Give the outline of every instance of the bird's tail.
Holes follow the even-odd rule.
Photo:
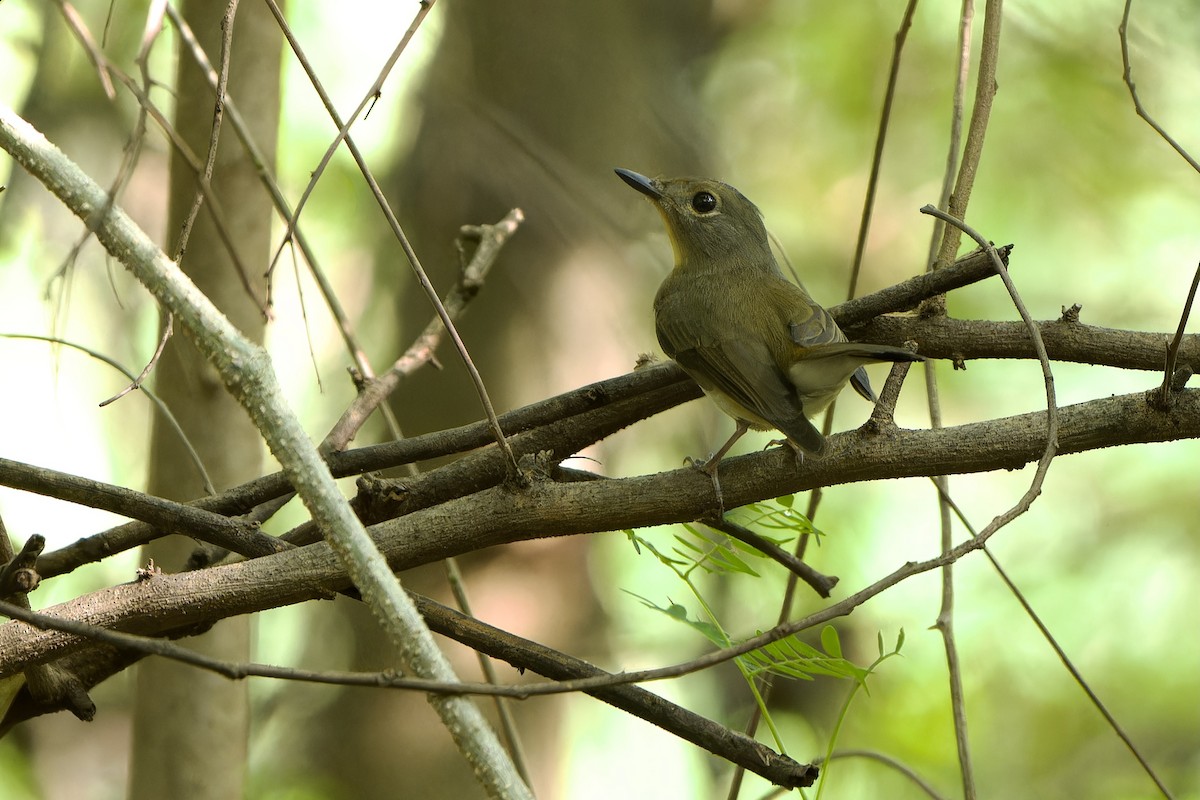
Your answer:
[[[925,357],[903,348],[885,345],[846,342],[822,346],[819,353],[815,351],[810,357],[841,357],[858,358],[868,363],[877,362],[908,362],[927,361]],[[850,382],[857,393],[865,399],[873,403],[878,400],[871,386],[865,369],[859,366],[851,376]]]

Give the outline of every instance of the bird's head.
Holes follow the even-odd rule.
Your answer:
[[[761,214],[755,205],[733,187],[715,180],[696,178],[653,179],[629,170],[615,169],[616,173],[629,185],[648,197],[662,215],[673,247],[676,267],[716,264],[726,267],[742,266],[762,268],[775,265]]]

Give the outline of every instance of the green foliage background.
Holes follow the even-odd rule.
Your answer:
[[[1200,252],[1198,176],[1136,116],[1121,77],[1116,0],[1043,3],[1007,2],[996,103],[968,220],[996,242],[1015,242],[1012,274],[1035,318],[1050,319],[1077,302],[1087,323],[1118,328],[1172,332]],[[1200,798],[1200,631],[1196,624],[1200,540],[1195,479],[1200,443],[1177,442],[1060,458],[1034,508],[992,541],[994,550],[1082,672],[1179,797]],[[843,298],[900,4],[724,0],[711,7],[725,29],[717,50],[683,74],[703,99],[698,131],[718,155],[714,172],[754,199],[816,297],[830,304]],[[957,567],[957,619],[973,750],[982,796],[1136,798],[1159,796],[981,558]],[[670,256],[655,219],[631,195],[618,210],[599,189],[612,175],[588,175],[572,201],[613,242],[611,275],[563,277],[556,338],[490,369],[519,376],[504,405],[513,406],[630,368],[638,352],[654,349],[648,302]],[[143,364],[154,348],[156,309],[92,244],[66,284],[44,290],[79,230],[27,186],[0,194],[0,332],[54,334],[99,348],[130,366]],[[66,348],[0,339],[10,389],[1,399],[0,455],[127,485],[144,481],[148,404],[136,395],[100,411],[95,404],[122,387],[123,378]],[[888,752],[954,797],[958,784],[941,638],[931,629],[939,605],[939,577],[930,573],[896,587],[837,625],[848,657],[869,664],[877,636],[908,632],[903,656],[883,665],[846,720],[839,745]],[[887,285],[924,269],[932,224],[915,209],[937,199],[947,150],[958,3],[922,2],[906,48],[860,293]],[[608,708],[579,698],[561,701],[561,758],[543,776],[544,797],[681,797],[720,796],[728,779],[706,756]],[[827,534],[811,558],[847,592],[938,549],[935,498],[927,480],[839,487],[826,493],[816,523]],[[379,365],[398,352],[393,292],[409,278],[402,264],[378,257],[379,218],[348,158],[339,153],[303,221]],[[57,717],[38,721],[0,742],[6,796],[103,798],[121,795],[126,678],[99,688],[100,718],[90,727]],[[611,666],[635,668],[683,660],[707,647],[695,632],[645,608],[630,593],[698,611],[662,567],[615,535],[594,538],[587,563],[604,614]],[[1136,3],[1131,34],[1135,81],[1150,112],[1193,153],[1200,152],[1200,8],[1191,2]],[[412,12],[363,2],[295,5],[291,21],[341,109],[356,104]],[[5,0],[0,12],[0,100],[38,109],[30,88],[96,97],[95,75],[54,14],[30,0]],[[347,360],[310,286],[305,293],[309,329],[323,382],[317,387],[293,278],[280,278],[272,340],[280,372],[315,436],[323,434],[352,394],[340,372]],[[704,404],[690,404],[591,452],[612,475],[665,469],[723,438],[729,424]],[[443,25],[439,7],[431,15],[380,102],[354,133],[378,170],[404,162],[422,112],[417,91]],[[1036,410],[1045,404],[1035,363],[972,362],[964,373],[938,365],[947,425]],[[94,102],[42,113],[50,135],[103,182],[112,179],[132,107],[124,96],[115,106]],[[279,169],[286,192],[296,197],[333,132],[305,82],[289,59]],[[780,687],[779,724],[790,752],[801,759],[819,755],[848,684],[821,681]],[[768,568],[762,578],[722,575],[698,579],[728,631],[747,634],[773,624],[784,576]],[[0,511],[15,537],[44,532],[54,548],[113,523],[101,514],[0,489]],[[256,727],[253,797],[338,797],[337,790],[273,767],[290,735],[269,720],[277,686],[254,686],[263,724]],[[719,671],[654,688],[698,711],[740,724],[752,701],[733,676]],[[1027,470],[952,479],[952,494],[979,527],[1015,502],[1031,477]],[[1060,404],[1153,387],[1158,376],[1077,365],[1055,365]],[[921,797],[905,778],[857,758],[832,765],[829,798]],[[137,558],[129,554],[41,588],[33,600],[41,607],[129,577]],[[301,650],[302,614],[288,608],[265,616],[259,660],[286,662]],[[163,179],[164,144],[158,135],[125,205],[161,236],[154,181]],[[964,318],[1016,319],[1001,286],[993,280],[951,295],[950,314]],[[897,418],[905,426],[926,424],[919,381],[909,380]],[[578,329],[573,302],[612,311],[606,327]],[[836,430],[857,426],[868,412],[855,398],[839,405]],[[57,75],[35,82],[39,50],[58,58]],[[518,328],[519,310],[489,312],[489,325]],[[156,48],[157,71],[169,75],[170,47]],[[821,605],[802,593],[798,614]],[[618,164],[654,174],[656,164]],[[118,23],[136,35],[139,16]],[[86,9],[95,31],[104,14]]]

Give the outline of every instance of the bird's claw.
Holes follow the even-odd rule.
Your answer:
[[[723,494],[717,474],[717,470],[720,459],[711,454],[708,458],[703,460],[696,459],[689,456],[684,459],[684,463],[691,468],[708,475],[712,485],[716,500],[716,510],[718,518],[724,516],[724,509]]]
[[[785,438],[783,439],[775,439],[768,442],[764,449],[774,446],[780,446],[787,445],[792,450],[794,458],[795,464],[798,468],[805,463],[805,455],[803,450],[795,443],[789,439]]]

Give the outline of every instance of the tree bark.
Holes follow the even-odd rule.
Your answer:
[[[210,800],[241,798],[244,792],[249,720],[247,686],[161,659],[148,659],[138,665],[129,797],[138,800],[183,797]],[[250,269],[254,298],[248,293],[215,229],[208,209],[201,208],[181,263],[185,272],[245,335],[260,343],[266,323],[260,308],[264,291],[262,275],[269,257],[272,207],[253,164],[228,127],[223,127],[212,180],[215,196],[227,212],[235,249]],[[186,336],[175,335],[168,344],[155,373],[157,392],[173,411],[200,456],[214,486],[221,489],[257,476],[262,468],[262,445],[256,427]],[[240,105],[262,150],[273,160],[279,117],[280,32],[264,5],[248,2],[239,9],[234,23],[228,92]],[[152,436],[148,492],[177,500],[192,500],[204,494],[204,485],[174,432],[156,416]],[[216,102],[207,78],[185,53],[180,54],[176,80],[177,106],[175,125],[194,152],[203,159],[208,152]],[[221,658],[243,659],[249,656],[251,625],[249,618],[227,619],[205,635],[192,639],[189,646]],[[184,13],[214,66],[220,63],[224,3],[189,2]],[[177,154],[172,158],[169,232],[176,238],[196,196],[196,176]],[[196,544],[189,538],[175,536],[147,545],[144,556],[167,571],[179,570]]]

